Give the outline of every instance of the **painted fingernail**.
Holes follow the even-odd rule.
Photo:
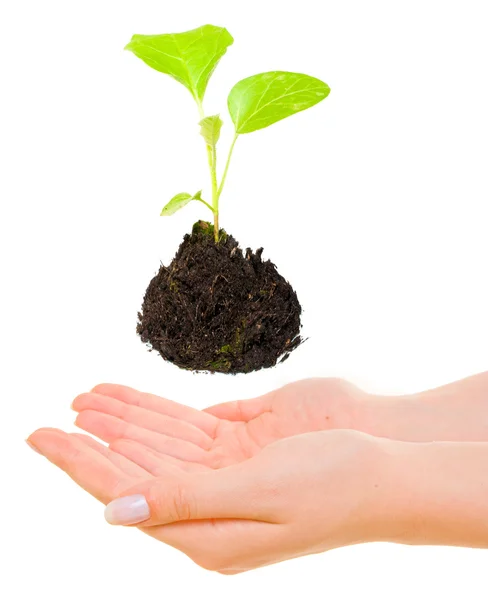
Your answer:
[[[25,441],[29,447],[37,453],[41,455],[42,455],[40,451],[34,446],[34,444],[27,439]]]
[[[150,509],[144,496],[138,494],[117,499],[111,502],[106,506],[104,514],[106,521],[113,525],[131,525],[140,523],[146,521],[150,516]]]

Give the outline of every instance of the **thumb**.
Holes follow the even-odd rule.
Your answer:
[[[136,525],[153,526],[191,520],[233,518],[262,520],[258,490],[263,488],[249,470],[237,466],[204,473],[189,473],[184,475],[159,477],[137,485],[125,491],[123,496],[110,502],[105,509],[105,519],[112,525]]]
[[[241,400],[231,401],[211,406],[202,411],[221,419],[232,421],[242,421],[247,422],[256,418],[265,412],[269,411],[271,407],[270,397],[267,395],[262,397],[246,400]]]

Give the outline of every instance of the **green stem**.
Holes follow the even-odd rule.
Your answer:
[[[211,209],[214,215],[214,238],[216,243],[218,242],[219,232],[219,220],[218,203],[219,197],[218,190],[216,166],[217,159],[216,156],[216,149],[215,144],[213,147],[206,144],[208,164],[210,172],[212,191],[212,205]],[[200,120],[204,118],[204,110],[201,102],[197,102],[200,116]],[[203,202],[210,207],[207,203]]]
[[[212,163],[211,168],[212,196],[212,204],[214,216],[214,236],[215,242],[218,242],[219,232],[219,207],[218,203],[219,199],[218,191],[217,174],[217,160],[216,147],[214,144],[211,148]]]
[[[239,135],[238,133],[235,133],[232,143],[230,147],[228,156],[224,171],[220,185],[218,189],[217,196],[217,207],[218,205],[218,201],[222,192],[226,179],[231,159],[234,147]]]
[[[211,212],[214,213],[214,208],[208,203],[204,200],[200,198],[196,198],[197,200],[201,202],[207,207],[208,207]]]

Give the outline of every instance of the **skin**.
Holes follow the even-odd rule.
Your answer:
[[[200,411],[122,386],[103,384],[73,400],[73,409],[78,412],[76,425],[108,443],[108,447],[83,434],[69,434],[53,429],[39,429],[27,441],[105,505],[118,497],[142,494],[148,502],[151,517],[139,526],[142,531],[182,551],[204,568],[232,574],[297,556],[368,541],[387,541],[488,547],[488,506],[485,485],[488,468],[488,374],[484,374],[412,396],[390,398],[370,395],[341,380],[315,379],[294,383],[257,399],[228,403]]]

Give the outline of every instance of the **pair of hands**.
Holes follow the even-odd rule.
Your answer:
[[[439,516],[436,502],[415,499],[413,490],[425,484],[414,480],[417,473],[430,471],[431,475],[422,479],[432,482],[426,496],[433,493],[445,499],[452,494],[452,506],[462,509],[459,498],[466,497],[467,486],[472,485],[471,498],[482,498],[487,445],[435,446],[421,443],[435,440],[488,441],[486,417],[487,377],[479,377],[464,381],[458,391],[451,386],[411,397],[385,398],[367,394],[345,381],[332,379],[312,379],[291,384],[257,399],[223,404],[201,411],[123,386],[104,384],[76,398],[72,406],[77,413],[77,426],[107,443],[109,447],[84,434],[69,434],[55,429],[41,429],[33,433],[27,442],[70,476],[79,485],[108,506],[105,517],[114,524],[137,525],[141,531],[184,552],[200,566],[229,575],[301,555],[366,541],[404,541],[402,534],[412,524],[401,521],[413,505],[421,506],[414,518],[431,508],[434,525]],[[466,526],[455,512],[451,529],[460,528],[454,543],[485,545],[485,533],[475,519],[469,541],[463,538]],[[445,538],[442,527],[434,527],[435,542],[452,543],[452,538]],[[450,465],[461,490],[451,490]],[[468,478],[469,465],[477,466]],[[476,514],[469,505],[464,512]],[[464,462],[455,465],[462,453]]]
[[[354,528],[353,513],[359,512],[364,500],[360,487],[367,470],[365,464],[375,448],[372,437],[353,431],[353,408],[362,392],[341,380],[312,379],[291,384],[257,399],[227,403],[201,411],[119,385],[103,384],[75,399],[71,407],[78,413],[77,426],[107,443],[108,447],[89,436],[47,428],[36,430],[27,441],[92,495],[105,504],[119,497],[143,494],[149,503],[151,518],[139,526],[142,531],[184,552],[202,567],[225,573],[234,573],[307,553],[320,551],[349,543],[348,530]],[[329,513],[328,520],[317,527],[318,508]],[[325,431],[338,428],[347,430]]]

